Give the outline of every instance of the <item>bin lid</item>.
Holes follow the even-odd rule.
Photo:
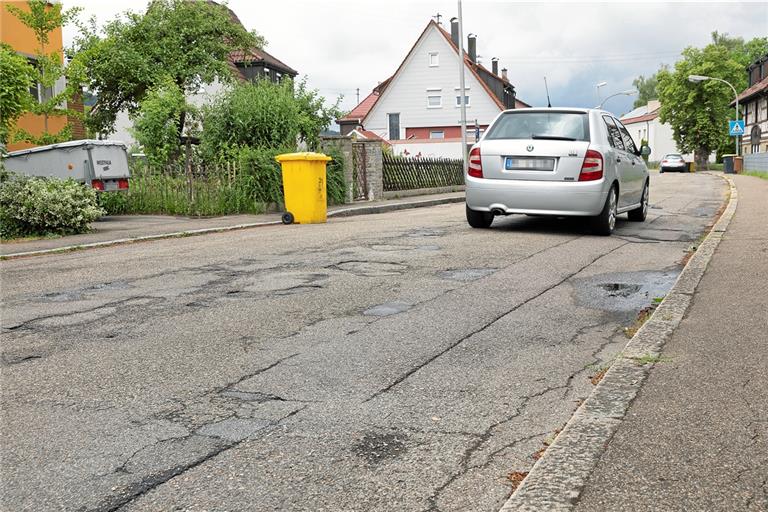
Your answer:
[[[309,152],[298,152],[296,153],[291,153],[278,155],[274,158],[281,163],[287,161],[329,161],[333,159],[326,155],[321,153]]]

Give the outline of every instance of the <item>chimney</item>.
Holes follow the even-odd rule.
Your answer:
[[[498,63],[499,59],[495,57],[493,58],[492,59],[492,73],[497,76],[498,76]]]
[[[467,52],[471,61],[475,63],[477,62],[476,41],[476,35],[472,34],[469,34],[467,40],[468,38]]]
[[[503,68],[502,70],[501,77],[504,80],[508,80],[507,72],[508,72],[507,68]]]
[[[455,17],[450,19],[451,29],[451,38],[454,44],[458,47],[459,45],[459,31],[458,18]]]

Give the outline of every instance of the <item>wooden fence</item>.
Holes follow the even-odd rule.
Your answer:
[[[395,191],[455,186],[464,185],[463,164],[461,159],[431,158],[406,158],[384,154],[383,159],[383,182],[385,191]]]

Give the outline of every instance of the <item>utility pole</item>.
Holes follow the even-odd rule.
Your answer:
[[[461,142],[462,146],[461,151],[463,163],[463,170],[466,175],[468,167],[467,156],[467,144],[466,123],[465,84],[463,34],[462,4],[461,0],[458,0],[458,20],[459,28],[458,40],[459,52],[459,85],[460,89],[459,93],[461,117],[460,121],[461,127]]]

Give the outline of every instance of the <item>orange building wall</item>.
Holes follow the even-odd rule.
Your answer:
[[[34,33],[17,18],[7,10],[7,5],[13,5],[23,10],[29,10],[26,0],[0,0],[0,41],[10,45],[16,51],[27,56],[34,56],[38,51],[38,45]],[[17,121],[17,126],[37,135],[44,132],[44,117],[31,114],[26,114]],[[58,52],[63,57],[63,40],[61,28],[57,28],[49,34],[49,42],[45,49],[45,53]],[[67,123],[66,116],[48,117],[48,131],[54,133],[64,128]],[[27,143],[10,143],[7,149],[11,151],[35,146]]]

